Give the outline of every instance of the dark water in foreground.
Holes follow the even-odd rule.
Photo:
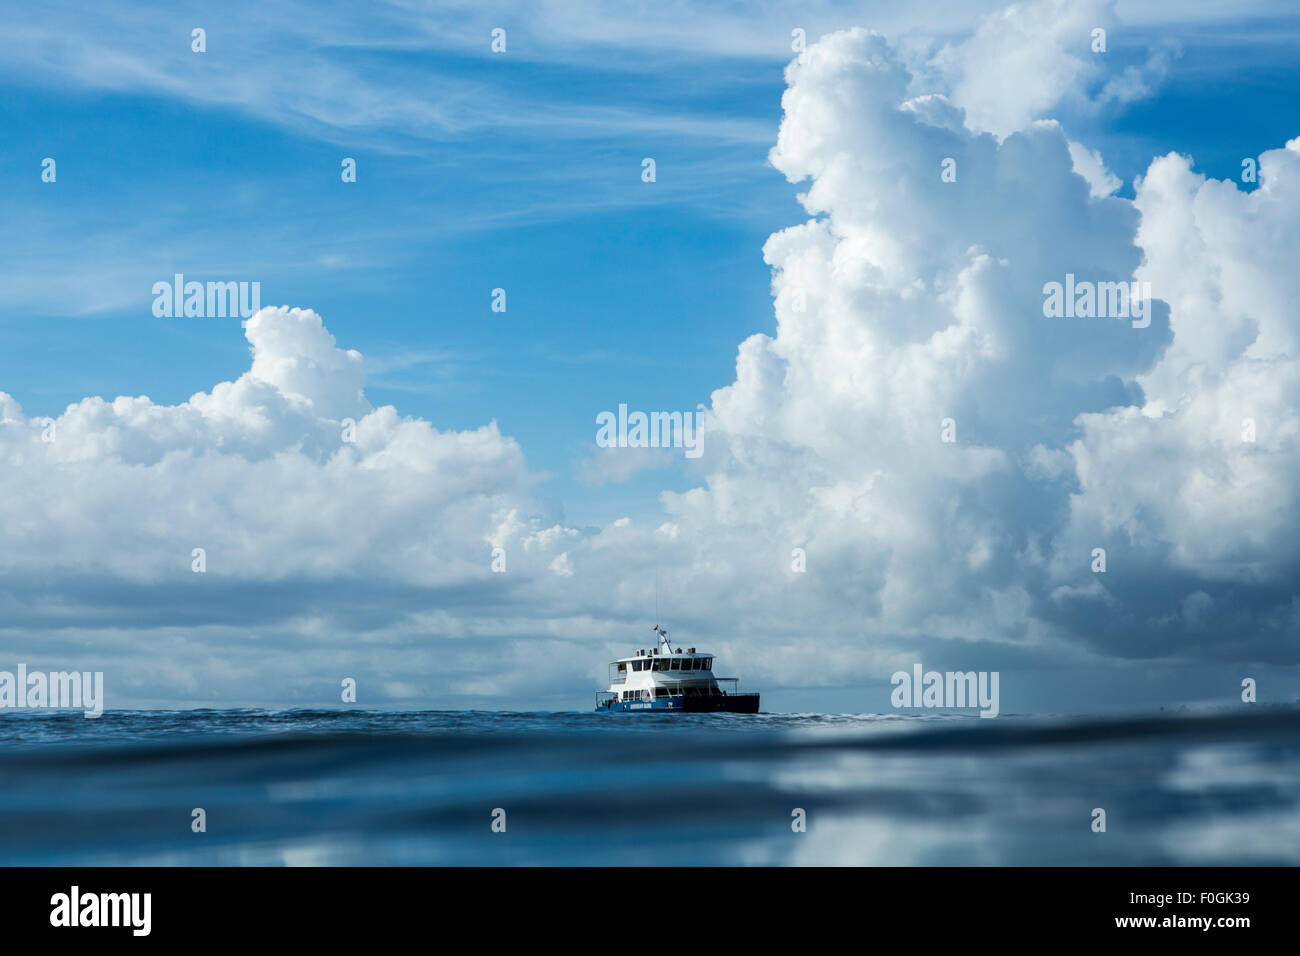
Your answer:
[[[0,714],[0,863],[11,864],[1289,864],[1300,862],[1300,709],[1244,709],[1217,715],[1163,715],[1125,720],[813,715],[627,715],[456,712],[256,711],[116,712],[99,718],[17,712]],[[206,810],[207,833],[191,832],[191,810]],[[1091,832],[1092,810],[1107,812],[1107,833]],[[807,832],[792,832],[793,809],[807,811]],[[505,809],[506,833],[491,832],[495,808]]]

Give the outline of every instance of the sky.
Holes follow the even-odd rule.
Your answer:
[[[1295,310],[1300,222],[1300,19],[1287,3],[605,3],[138,4],[125,11],[57,1],[11,15],[0,39],[0,461],[0,666],[104,671],[109,707],[338,706],[340,681],[355,678],[360,706],[586,709],[612,658],[648,645],[655,612],[681,643],[708,649],[772,710],[863,712],[888,709],[891,672],[912,668],[1000,671],[1004,712],[1085,712],[1239,700],[1242,679],[1257,679],[1262,703],[1300,698],[1296,666],[1300,344]],[[1071,276],[1151,283],[1151,325],[1044,317],[1043,285]],[[597,415],[620,408],[702,415],[703,451],[598,447]],[[259,282],[262,312],[249,318],[156,316],[153,286],[181,272],[190,280]]]

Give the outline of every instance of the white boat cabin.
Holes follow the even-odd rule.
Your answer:
[[[617,702],[638,701],[646,702],[681,697],[704,697],[734,695],[738,684],[738,678],[716,678],[713,673],[713,654],[697,653],[696,648],[673,648],[667,639],[666,632],[656,626],[660,640],[659,647],[638,650],[635,655],[611,662],[609,666],[610,688],[599,696],[603,699]]]

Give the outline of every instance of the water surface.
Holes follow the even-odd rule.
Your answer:
[[[1245,708],[1217,714],[1164,714],[1126,719],[868,715],[689,715],[557,713],[296,711],[108,712],[95,721],[71,714],[10,712],[0,715],[0,862],[7,864],[889,864],[1295,864],[1300,860],[1300,709]],[[1106,810],[1106,833],[1092,832],[1093,808]],[[190,829],[194,807],[206,811],[206,833]],[[492,832],[494,811],[504,811],[505,832]],[[805,833],[791,827],[799,809],[807,819]]]

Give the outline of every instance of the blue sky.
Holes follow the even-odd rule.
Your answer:
[[[496,418],[546,477],[538,493],[562,501],[571,520],[591,524],[652,507],[658,487],[686,488],[691,478],[661,470],[593,488],[573,474],[593,440],[595,412],[618,406],[692,409],[734,376],[735,345],[750,333],[773,331],[768,269],[759,252],[767,235],[801,218],[792,189],[766,160],[778,119],[787,46],[778,34],[766,56],[659,50],[644,62],[566,56],[561,43],[534,50],[522,36],[498,56],[482,36],[436,50],[385,48],[404,31],[372,24],[372,49],[321,44],[313,56],[360,71],[377,86],[414,76],[436,98],[446,77],[455,76],[459,110],[481,124],[465,130],[346,129],[286,113],[259,116],[241,102],[213,103],[146,89],[99,89],[44,72],[10,71],[0,101],[5,134],[0,160],[9,171],[7,250],[44,277],[27,302],[5,302],[0,313],[0,346],[10,358],[4,387],[31,413],[54,415],[84,395],[142,394],[170,404],[243,370],[247,345],[224,321],[182,322],[152,317],[150,285],[179,271],[198,277],[260,280],[264,304],[297,304],[318,310],[338,339],[381,368],[367,383],[376,400],[447,427],[466,428]],[[1128,185],[1155,154],[1189,152],[1208,176],[1235,176],[1241,157],[1285,140],[1297,127],[1295,20],[1262,17],[1223,27],[1193,23],[1133,29],[1116,42],[1119,56],[1175,39],[1183,52],[1160,90],[1119,115],[1073,117],[1079,131]],[[207,54],[177,59],[190,82],[234,71],[224,47],[245,43],[252,25],[237,18],[211,20]],[[141,51],[187,46],[190,17],[155,13]],[[558,137],[525,121],[537,101],[561,105],[573,122]],[[58,161],[58,189],[42,188],[38,162],[48,154]],[[273,57],[298,37],[268,32],[258,42]],[[358,160],[358,182],[342,184],[338,164],[345,155]],[[508,314],[490,313],[490,293],[507,289]],[[658,182],[640,182],[643,157],[656,158]],[[73,6],[48,27],[78,30]],[[618,113],[620,125],[601,123],[605,111]]]
[[[698,488],[707,473],[676,455],[620,479],[590,475],[597,412],[618,407],[690,411],[736,380],[737,347],[753,333],[778,333],[763,245],[772,234],[810,218],[795,198],[808,184],[792,185],[768,159],[781,121],[792,26],[805,26],[810,39],[851,25],[881,29],[904,51],[961,42],[997,4],[923,4],[908,12],[870,3],[798,7],[676,4],[638,12],[603,4],[473,7],[406,4],[296,8],[292,5],[142,6],[117,16],[72,2],[28,12],[3,44],[0,162],[5,177],[0,384],[30,418],[58,415],[87,396],[142,395],[171,406],[247,371],[250,350],[236,319],[155,319],[151,284],[172,277],[260,281],[262,304],[313,309],[342,347],[365,355],[367,399],[445,430],[474,430],[492,420],[523,450],[535,510],[576,529],[600,529],[625,516],[653,523],[662,518],[661,492]],[[1108,77],[1166,50],[1167,66],[1142,97],[1107,106],[1066,96],[1050,110],[1072,138],[1099,152],[1128,200],[1153,158],[1172,151],[1193,156],[1198,173],[1235,180],[1242,161],[1300,135],[1300,21],[1281,4],[1121,5],[1115,6]],[[508,29],[507,53],[489,51],[491,27]],[[56,184],[40,182],[40,161],[48,155],[58,163]],[[207,53],[189,51],[193,26],[207,29]],[[340,182],[342,158],[357,160],[358,182]],[[506,288],[508,312],[490,311],[491,291]],[[656,159],[657,182],[641,182],[642,157]]]
[[[310,302],[342,340],[382,367],[368,382],[377,399],[449,427],[472,427],[493,418],[523,439],[531,461],[555,476],[555,495],[575,495],[570,465],[593,437],[595,412],[624,400],[641,407],[692,407],[730,375],[736,342],[750,331],[772,327],[761,240],[797,210],[757,141],[745,148],[653,136],[636,142],[595,135],[556,146],[512,135],[427,142],[415,156],[375,151],[364,138],[347,150],[232,112],[134,96],[74,95],[11,88],[5,97],[6,164],[38,152],[58,160],[58,195],[20,187],[13,207],[27,222],[10,235],[56,276],[122,266],[139,279],[112,291],[124,301],[103,309],[90,288],[83,310],[54,311],[49,301],[5,308],[4,351],[23,354],[6,386],[33,411],[54,414],[84,394],[146,394],[158,401],[178,402],[213,381],[234,377],[246,363],[246,344],[227,322],[180,322],[151,316],[151,283],[180,271],[198,279],[257,277],[265,304]],[[779,95],[779,65],[767,64],[767,96],[752,96],[753,111],[771,113]],[[358,183],[341,184],[338,166],[343,155],[358,160]],[[659,182],[640,182],[642,153],[658,158]],[[506,314],[490,312],[491,290],[507,290]],[[754,201],[753,186],[772,197],[769,209]],[[60,299],[63,283],[52,277],[52,299]],[[578,83],[583,77],[567,75],[548,81]],[[470,62],[471,74],[494,66]]]

